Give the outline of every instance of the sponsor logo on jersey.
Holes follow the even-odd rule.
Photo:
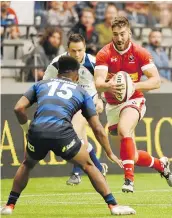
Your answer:
[[[138,107],[139,109],[140,107],[140,102],[136,101],[132,101],[132,104]]]
[[[81,84],[79,85],[83,88],[89,88],[91,86],[84,84],[86,85]]]
[[[28,146],[27,144],[29,150],[33,152],[35,152],[34,146],[32,145],[28,142]]]
[[[116,57],[112,57],[111,60],[111,62],[117,62],[117,58]]]
[[[77,140],[73,139],[70,144],[67,145],[62,148],[62,152],[65,152],[75,145],[76,141]]]
[[[133,82],[139,81],[138,80],[138,72],[134,72],[136,73],[129,74]]]

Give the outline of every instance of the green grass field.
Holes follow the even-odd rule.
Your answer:
[[[12,217],[17,218],[49,218],[53,217],[66,218],[78,218],[82,217],[87,218],[108,218],[112,217],[103,199],[93,189],[87,177],[83,175],[81,184],[75,187],[67,186],[65,183],[68,177],[46,178],[31,178],[27,187],[20,198],[18,202]],[[136,174],[135,179],[135,194],[126,194],[121,192],[121,186],[123,182],[122,175],[108,175],[107,180],[113,193],[120,204],[132,206],[137,212],[137,215],[124,216],[120,216],[120,218],[124,217],[153,218],[172,218],[172,189],[166,183],[165,179],[161,179],[158,174]],[[1,205],[4,205],[7,199],[13,181],[9,179],[4,179],[1,184],[2,188]],[[6,218],[10,216],[2,216]]]

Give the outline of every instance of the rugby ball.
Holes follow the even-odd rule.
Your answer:
[[[119,94],[118,92],[115,96],[116,99],[120,102],[121,102],[121,103],[126,101],[130,99],[130,98],[133,94],[135,90],[133,84],[132,80],[129,74],[123,71],[120,71],[115,74],[114,79],[115,84],[124,84],[124,89],[120,91],[122,92]]]

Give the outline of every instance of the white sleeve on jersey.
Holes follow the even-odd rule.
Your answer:
[[[44,74],[43,79],[44,80],[53,79],[57,78],[58,71],[54,66],[50,64],[50,66],[49,64]]]
[[[96,62],[96,57],[92,56],[94,55],[88,54],[87,54],[91,63],[95,64]]]
[[[50,64],[48,66],[44,74],[43,79],[44,80],[52,79],[57,78],[58,70],[52,65],[53,63],[58,61],[60,57],[67,54],[67,52],[63,53],[63,54],[58,56],[54,58]]]
[[[79,78],[78,82],[82,88],[83,88],[87,91],[90,96],[94,96],[97,92],[94,81],[94,73],[95,61],[95,57],[91,55],[86,53],[84,59],[81,64],[80,66],[79,73]]]

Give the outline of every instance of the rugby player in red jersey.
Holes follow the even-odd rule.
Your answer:
[[[104,93],[107,101],[106,110],[107,118],[109,127],[109,131],[112,136],[118,132],[118,136],[120,137],[120,156],[123,162],[124,167],[125,181],[122,187],[122,192],[133,192],[134,188],[134,165],[149,167],[153,168],[159,172],[162,176],[166,178],[168,184],[172,187],[172,174],[169,167],[170,162],[166,156],[159,159],[152,157],[148,152],[141,150],[137,150],[134,138],[134,131],[139,120],[143,118],[146,110],[145,99],[142,91],[147,91],[159,88],[160,86],[160,79],[158,71],[154,64],[151,56],[147,50],[131,41],[131,31],[129,21],[124,17],[116,17],[112,22],[112,29],[113,35],[112,42],[103,47],[98,53],[96,57],[95,80],[97,90]],[[121,103],[114,97],[116,93],[120,93],[123,87],[115,84],[113,78],[118,71],[125,71],[130,75],[134,83],[135,91],[128,101]],[[140,81],[141,77],[144,74],[148,79],[145,81]]]

